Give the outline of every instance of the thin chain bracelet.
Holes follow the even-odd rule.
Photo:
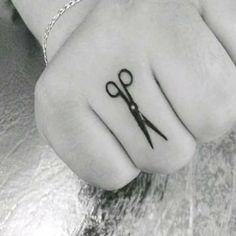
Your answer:
[[[48,64],[47,51],[47,44],[50,33],[52,30],[54,26],[61,16],[69,9],[78,3],[79,3],[83,0],[70,0],[68,4],[67,2],[62,8],[58,10],[57,14],[52,18],[45,31],[43,38],[43,50],[44,60],[46,65]]]

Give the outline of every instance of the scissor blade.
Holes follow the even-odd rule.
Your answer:
[[[150,136],[147,129],[145,125],[145,121],[142,118],[141,113],[137,112],[134,112],[133,114],[140,128],[143,132],[152,149],[154,149],[153,144],[151,140]]]
[[[168,141],[168,138],[156,127],[142,114],[144,120],[147,126],[148,126],[161,136],[164,140]]]

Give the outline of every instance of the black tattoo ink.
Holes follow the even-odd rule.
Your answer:
[[[146,126],[147,126],[152,129],[165,140],[168,141],[168,138],[157,128],[139,111],[139,107],[138,106],[134,101],[131,95],[128,90],[128,87],[132,85],[133,83],[133,77],[132,73],[128,70],[126,69],[122,69],[119,73],[118,75],[119,81],[121,85],[124,90],[124,92],[120,89],[116,83],[112,81],[109,81],[106,85],[106,90],[110,97],[114,98],[121,97],[126,103],[127,104],[130,111],[137,123],[140,128],[143,132],[146,138],[152,149],[154,149],[154,147],[150,136]],[[126,81],[122,80],[122,75],[124,74],[129,77],[129,81]]]

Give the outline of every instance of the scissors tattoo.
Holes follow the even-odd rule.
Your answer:
[[[168,141],[168,138],[150,121],[139,111],[139,107],[138,106],[132,97],[128,89],[133,83],[133,77],[132,73],[128,70],[126,69],[122,69],[119,73],[118,75],[119,81],[124,91],[124,93],[115,82],[111,81],[109,81],[106,85],[106,90],[109,96],[113,98],[121,97],[124,100],[137,123],[140,128],[144,134],[148,142],[152,149],[154,149],[154,147],[150,136],[148,131],[147,126],[153,130],[160,136],[165,140]],[[128,81],[123,79],[123,74],[127,79],[128,77]]]

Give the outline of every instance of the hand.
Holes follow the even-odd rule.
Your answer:
[[[198,5],[186,0],[177,1],[173,0],[145,1],[141,0],[131,1],[121,0],[117,1],[101,0],[60,50],[43,73],[37,84],[35,108],[37,123],[40,130],[57,153],[74,172],[89,183],[109,190],[121,188],[138,175],[140,171],[170,173],[179,169],[186,165],[194,154],[196,141],[207,141],[221,136],[233,126],[236,118],[236,68],[232,60],[236,61],[236,17],[235,13],[236,5],[235,0],[207,0]],[[119,73],[124,67],[133,74],[133,83],[127,88],[142,114],[146,116],[169,140],[164,139],[147,125],[147,129],[153,144],[152,148],[124,98],[120,96],[113,98],[108,95],[105,84],[113,80],[123,92],[124,90],[119,80]],[[122,81],[129,79],[123,75]],[[206,22],[201,18],[202,13]],[[115,94],[116,89],[112,88]]]

